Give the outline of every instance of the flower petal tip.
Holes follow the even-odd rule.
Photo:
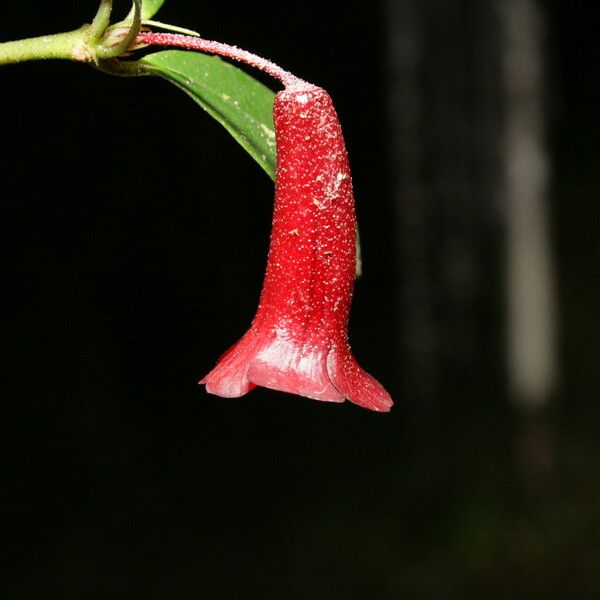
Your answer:
[[[389,412],[393,405],[393,401],[390,395],[380,383],[372,376],[361,368],[348,347],[342,350],[336,348],[328,355],[327,366],[331,380],[338,390],[351,402],[364,408],[377,412]]]
[[[256,387],[255,385],[242,378],[236,377],[221,376],[213,371],[197,383],[200,385],[205,385],[206,392],[215,395],[226,398],[235,398],[243,396]]]

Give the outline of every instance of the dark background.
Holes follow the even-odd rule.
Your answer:
[[[547,24],[547,139],[552,167],[550,201],[560,323],[560,388],[541,414],[522,414],[509,400],[501,357],[502,302],[481,313],[477,373],[456,372],[450,363],[441,364],[442,390],[424,401],[407,382],[405,353],[397,334],[403,324],[396,291],[403,283],[394,225],[385,76],[385,6],[378,1],[358,10],[343,2],[262,3],[202,3],[168,0],[159,17],[267,56],[302,77],[326,87],[336,102],[351,156],[365,261],[353,308],[350,335],[357,358],[392,392],[396,405],[389,415],[373,414],[350,404],[331,405],[260,389],[236,401],[209,396],[195,383],[245,330],[256,309],[268,243],[273,190],[268,178],[226,133],[181,92],[161,80],[114,78],[79,65],[49,61],[0,68],[2,135],[3,344],[5,349],[0,474],[1,598],[135,598],[600,598],[600,410],[598,406],[599,337],[597,94],[592,73],[598,59],[590,16],[575,4],[543,3]],[[71,29],[92,18],[95,2],[3,6],[2,41]],[[454,2],[467,12],[473,2]]]

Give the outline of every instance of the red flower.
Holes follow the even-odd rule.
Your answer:
[[[294,83],[277,94],[274,105],[277,154],[276,190],[272,234],[264,284],[257,312],[247,333],[223,355],[214,369],[201,381],[208,392],[225,397],[239,397],[258,385],[319,400],[341,402],[346,400],[375,411],[389,411],[393,403],[388,393],[374,378],[360,368],[351,351],[348,341],[347,328],[355,276],[356,254],[356,224],[351,178],[347,154],[338,118],[331,100],[326,90],[304,83]]]

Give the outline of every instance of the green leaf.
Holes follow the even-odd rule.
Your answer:
[[[142,0],[142,11],[141,16],[142,20],[151,19],[158,11],[163,4],[165,0]]]
[[[193,30],[186,28],[149,19],[144,19],[143,22],[144,25],[152,27],[154,29],[161,29],[165,31],[196,37],[200,37],[199,33]]]
[[[163,4],[165,0],[141,0],[141,20],[145,22],[151,19],[158,11]],[[132,20],[134,12],[133,7],[124,21]]]
[[[148,55],[138,62],[144,72],[162,77],[175,84],[191,96],[199,105],[224,126],[248,153],[252,156],[271,178],[275,179],[276,148],[272,112],[274,97],[274,92],[240,69],[216,57],[203,54],[176,50],[167,50]]]

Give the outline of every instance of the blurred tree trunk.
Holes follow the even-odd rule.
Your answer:
[[[548,171],[544,119],[544,72],[543,49],[544,26],[542,11],[534,0],[513,0],[502,5],[504,44],[504,80],[506,88],[506,115],[505,156],[507,219],[507,261],[508,325],[507,348],[510,392],[516,403],[526,409],[542,408],[552,395],[556,381],[556,359],[555,355],[556,319],[553,288],[553,266],[550,251],[547,205],[547,189]]]
[[[547,188],[548,180],[548,159],[545,145],[544,18],[541,8],[535,0],[512,0],[501,5],[504,44],[503,59],[506,111],[504,150],[507,212],[506,225],[507,234],[506,281],[508,307],[506,346],[509,393],[521,416],[516,452],[523,479],[530,492],[547,494],[554,451],[553,437],[546,409],[553,394],[557,379],[556,346],[557,323],[553,279],[553,261],[550,250]]]

